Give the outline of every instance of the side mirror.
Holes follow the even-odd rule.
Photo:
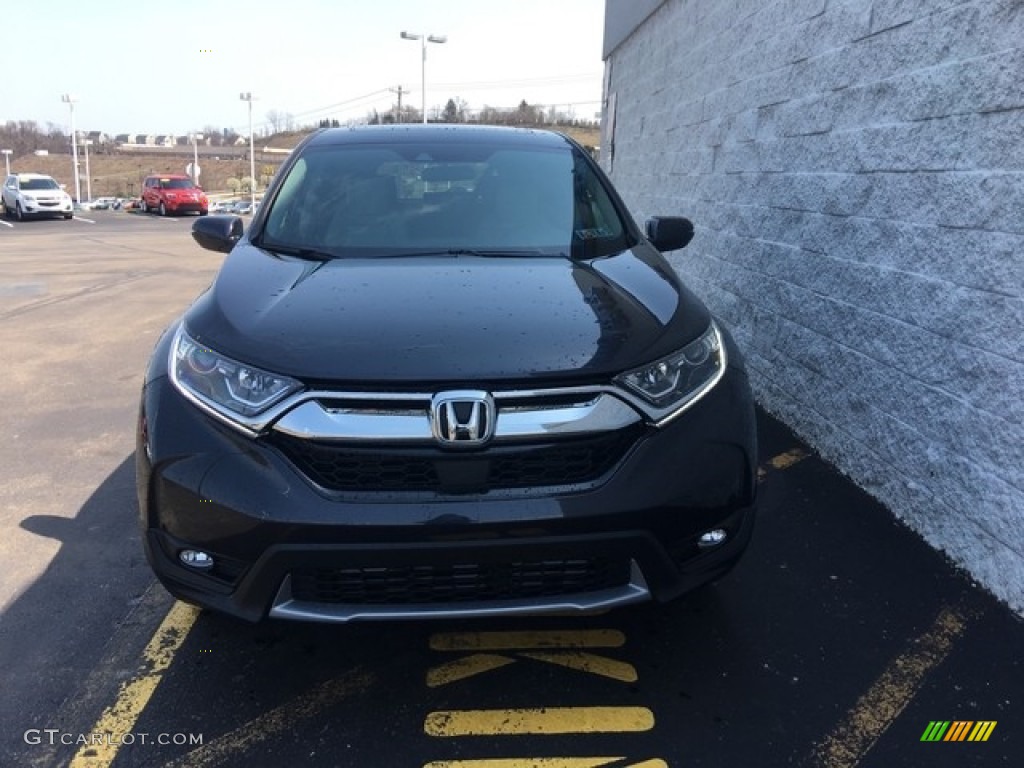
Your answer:
[[[225,253],[229,253],[244,234],[244,226],[241,218],[233,215],[210,215],[197,219],[194,223],[192,229],[192,235],[196,242],[202,247],[209,250]]]
[[[663,216],[649,218],[646,223],[646,235],[648,239],[656,249],[662,252],[677,250],[685,247],[691,240],[694,234],[694,225],[689,219],[682,217]]]

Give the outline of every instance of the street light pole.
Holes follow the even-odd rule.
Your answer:
[[[87,200],[91,202],[92,200],[91,187],[91,176],[89,160],[89,147],[94,143],[90,140],[86,139],[82,141],[85,152],[86,183],[87,195]]]
[[[191,135],[194,151],[194,161],[192,167],[192,179],[194,185],[199,186],[199,176],[198,153],[198,142],[204,139],[204,135],[192,133]]]
[[[255,98],[251,92],[244,92],[239,94],[241,100],[248,102],[249,131],[250,147],[250,192],[252,209],[255,209],[255,189],[256,183],[254,153],[253,119],[252,112],[252,103]]]
[[[400,35],[402,39],[421,41],[421,84],[422,122],[427,124],[427,114],[425,78],[426,46],[428,42],[441,44],[447,41],[446,35],[439,35],[412,33],[402,31]]]
[[[68,104],[70,109],[70,131],[72,140],[73,158],[73,171],[75,187],[75,196],[76,204],[80,204],[80,191],[79,164],[74,117],[74,106],[78,98],[70,94],[62,94],[62,101]]]
[[[10,156],[14,151],[10,149],[4,149],[0,151],[4,155],[5,159],[6,169],[6,174],[10,176]]]

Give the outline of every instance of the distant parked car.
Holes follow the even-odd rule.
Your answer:
[[[190,212],[205,216],[208,212],[208,200],[202,189],[196,186],[189,176],[170,174],[148,176],[143,185],[141,208],[143,212],[156,211],[162,216]]]
[[[237,215],[248,215],[254,212],[251,200],[240,200],[235,203],[231,212]]]
[[[5,180],[0,197],[4,213],[21,221],[30,216],[61,216],[67,220],[73,217],[73,200],[51,176],[32,173],[9,174]]]
[[[225,214],[232,213],[234,208],[234,203],[230,201],[214,201],[209,204],[209,212],[216,214]]]

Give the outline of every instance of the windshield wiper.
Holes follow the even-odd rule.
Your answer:
[[[324,261],[331,260],[338,258],[336,254],[309,247],[299,247],[273,244],[273,245],[257,242],[255,246],[272,252],[276,254],[286,255],[308,260]]]
[[[536,249],[476,249],[454,248],[447,251],[447,255],[465,255],[483,257],[512,257],[535,256],[550,255]]]
[[[547,252],[537,249],[485,249],[463,248],[448,248],[435,250],[413,251],[401,251],[380,256],[375,258],[399,258],[441,256],[472,256],[486,258],[510,258],[547,256],[552,257],[566,257],[565,252]]]

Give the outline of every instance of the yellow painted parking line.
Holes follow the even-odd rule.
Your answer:
[[[439,687],[514,663],[516,659],[493,654],[474,654],[463,658],[434,667],[428,670],[426,680],[428,687]]]
[[[784,470],[809,457],[809,453],[799,448],[795,448],[779,454],[769,459],[762,465],[757,468],[757,480],[760,484],[771,472]]]
[[[938,615],[930,628],[911,643],[911,650],[896,657],[871,687],[856,703],[844,719],[818,747],[811,764],[825,768],[855,768],[910,702],[923,683],[926,675],[945,659],[967,627],[968,617],[962,610],[945,607]]]
[[[791,466],[808,457],[809,454],[801,449],[797,448],[788,451],[771,458],[768,463],[774,470],[784,470]]]
[[[142,658],[146,670],[122,685],[115,702],[103,712],[91,732],[120,735],[131,733],[138,718],[146,706],[160,682],[164,672],[170,665],[176,652],[182,645],[197,617],[199,610],[193,606],[176,601],[143,651]],[[77,752],[70,764],[70,768],[104,768],[112,763],[120,746],[120,739],[107,739],[106,743],[84,746]]]
[[[668,763],[656,758],[639,762],[621,762],[628,759],[622,756],[611,757],[552,757],[506,758],[468,760],[436,761],[427,764],[422,768],[668,768]]]
[[[590,653],[569,651],[552,653],[536,652],[524,652],[517,655],[546,662],[624,682],[636,682],[638,677],[635,667],[628,663]]]
[[[514,657],[495,654],[474,654],[430,668],[427,672],[426,679],[428,687],[435,688],[450,684],[512,664],[520,658],[525,658],[550,663],[572,669],[624,682],[635,682],[638,678],[635,668],[629,663],[585,652],[555,650],[551,652],[518,652]]]
[[[427,715],[423,728],[427,735],[441,737],[522,735],[527,734],[568,734],[645,732],[654,728],[654,716],[650,709],[642,707],[548,707],[540,708],[485,710],[453,710],[432,712]]]
[[[619,630],[602,630],[530,631],[451,633],[439,633],[431,636],[429,642],[430,649],[438,651],[473,651],[518,650],[550,648],[616,648],[625,645],[625,635]]]
[[[315,717],[326,717],[329,708],[352,696],[368,689],[374,681],[373,675],[360,669],[356,669],[320,684],[309,691],[275,708],[240,727],[203,745],[168,764],[163,768],[214,768],[218,766],[235,766],[243,764],[259,765],[264,763],[259,754],[247,754],[260,744],[294,730],[298,722]]]

